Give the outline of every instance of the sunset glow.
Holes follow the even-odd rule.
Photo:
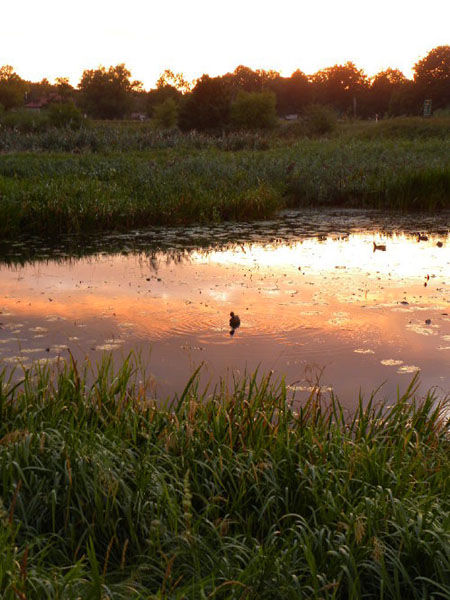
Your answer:
[[[390,2],[383,0],[375,4],[352,0],[338,3],[324,0],[315,3],[283,0],[277,3],[251,0],[244,2],[233,0],[225,4],[198,0],[188,3],[177,0],[167,3],[131,0],[125,4],[116,0],[80,1],[69,6],[53,0],[43,0],[39,3],[28,0],[24,3],[3,5],[0,25],[0,64],[11,64],[23,78],[36,81],[46,77],[51,80],[59,76],[68,76],[73,84],[77,84],[84,69],[125,62],[135,78],[141,80],[146,88],[152,87],[161,72],[167,68],[183,72],[190,81],[206,72],[212,75],[222,74],[242,63],[252,68],[276,69],[288,77],[297,67],[307,73],[312,73],[322,68],[351,60],[371,75],[390,66],[400,69],[409,77],[414,63],[436,45],[448,43],[449,3],[445,0],[438,0],[429,7],[419,0]]]

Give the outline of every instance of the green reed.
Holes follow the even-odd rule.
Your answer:
[[[284,207],[335,205],[433,210],[450,207],[450,139],[402,140],[350,140],[343,138],[328,140],[301,140],[292,144],[266,150],[225,151],[215,148],[190,150],[183,146],[140,152],[81,153],[21,153],[0,155],[0,235],[11,237],[20,232],[37,233],[64,233],[118,229],[122,230],[149,225],[173,225],[264,218]]]
[[[6,600],[18,598],[268,598],[448,598],[450,593],[450,426],[447,401],[438,402],[432,393],[419,400],[415,380],[405,392],[379,405],[374,397],[360,400],[351,414],[332,396],[325,400],[317,390],[306,402],[294,402],[283,383],[257,374],[227,385],[224,381],[212,392],[200,391],[195,372],[181,396],[159,404],[149,396],[145,375],[132,355],[117,369],[108,355],[99,365],[63,363],[55,373],[42,366],[12,376],[5,371],[0,374],[0,544],[0,593]]]

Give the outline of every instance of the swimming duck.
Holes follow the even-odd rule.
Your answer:
[[[232,329],[235,329],[239,327],[240,325],[240,319],[238,315],[234,315],[236,314],[234,312],[230,312],[230,319],[229,324]]]
[[[373,252],[377,251],[375,250],[386,251],[386,246],[385,244],[381,244],[377,245],[374,241],[373,244]]]

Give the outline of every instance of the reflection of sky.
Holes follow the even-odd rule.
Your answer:
[[[141,255],[98,256],[76,261],[37,263],[20,268],[0,267],[0,358],[9,360],[13,356],[25,356],[27,360],[53,357],[68,346],[77,358],[87,355],[99,356],[102,350],[126,351],[140,344],[151,350],[155,373],[167,390],[181,389],[188,377],[190,369],[202,360],[206,361],[209,374],[220,376],[230,367],[242,369],[246,366],[273,368],[291,382],[301,380],[310,364],[320,371],[325,365],[329,383],[343,390],[354,389],[364,382],[374,388],[386,379],[394,384],[421,367],[425,382],[450,388],[450,316],[443,314],[449,312],[450,289],[449,246],[436,248],[436,237],[421,243],[402,235],[385,238],[381,235],[352,235],[346,240],[329,238],[321,242],[310,237],[302,242],[236,245],[221,252],[194,251],[188,259],[179,263],[167,260],[162,252],[152,259]],[[228,319],[231,309],[240,314],[242,325],[232,339],[229,335]],[[387,246],[387,252],[373,252],[372,239]]]
[[[419,242],[410,236],[400,235],[386,237],[360,234],[351,236],[344,240],[329,238],[319,243],[316,239],[307,239],[301,242],[294,242],[289,245],[273,244],[264,246],[259,244],[247,244],[224,251],[216,251],[206,254],[193,252],[191,258],[194,262],[249,266],[256,264],[261,267],[286,268],[301,266],[318,273],[340,267],[363,270],[371,274],[377,273],[390,274],[394,277],[422,277],[427,274],[439,272],[450,277],[450,253],[448,245],[439,249],[435,243],[441,238],[430,236],[428,242]],[[386,245],[386,251],[373,251],[373,242]]]

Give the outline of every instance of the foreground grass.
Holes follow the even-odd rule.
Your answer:
[[[107,359],[93,375],[67,364],[54,379],[45,368],[27,374],[21,386],[15,388],[4,372],[0,378],[0,497],[2,501],[0,533],[0,593],[5,600],[20,598],[225,598],[285,599],[312,598],[448,598],[450,594],[450,458],[449,423],[430,394],[422,401],[415,400],[413,387],[389,405],[361,407],[351,419],[334,398],[328,405],[314,396],[296,413],[289,409],[285,388],[265,378],[242,380],[229,391],[223,386],[210,397],[200,394],[193,379],[179,400],[163,408],[146,399],[145,388],[128,360],[115,372]]]
[[[450,139],[399,140],[383,139],[342,139],[304,140],[268,150],[242,150],[230,152],[212,147],[197,150],[179,146],[154,150],[102,153],[21,153],[0,155],[0,235],[12,237],[19,232],[48,234],[134,228],[149,225],[173,225],[264,218],[283,207],[334,205],[397,209],[421,209],[432,210],[450,207]]]

